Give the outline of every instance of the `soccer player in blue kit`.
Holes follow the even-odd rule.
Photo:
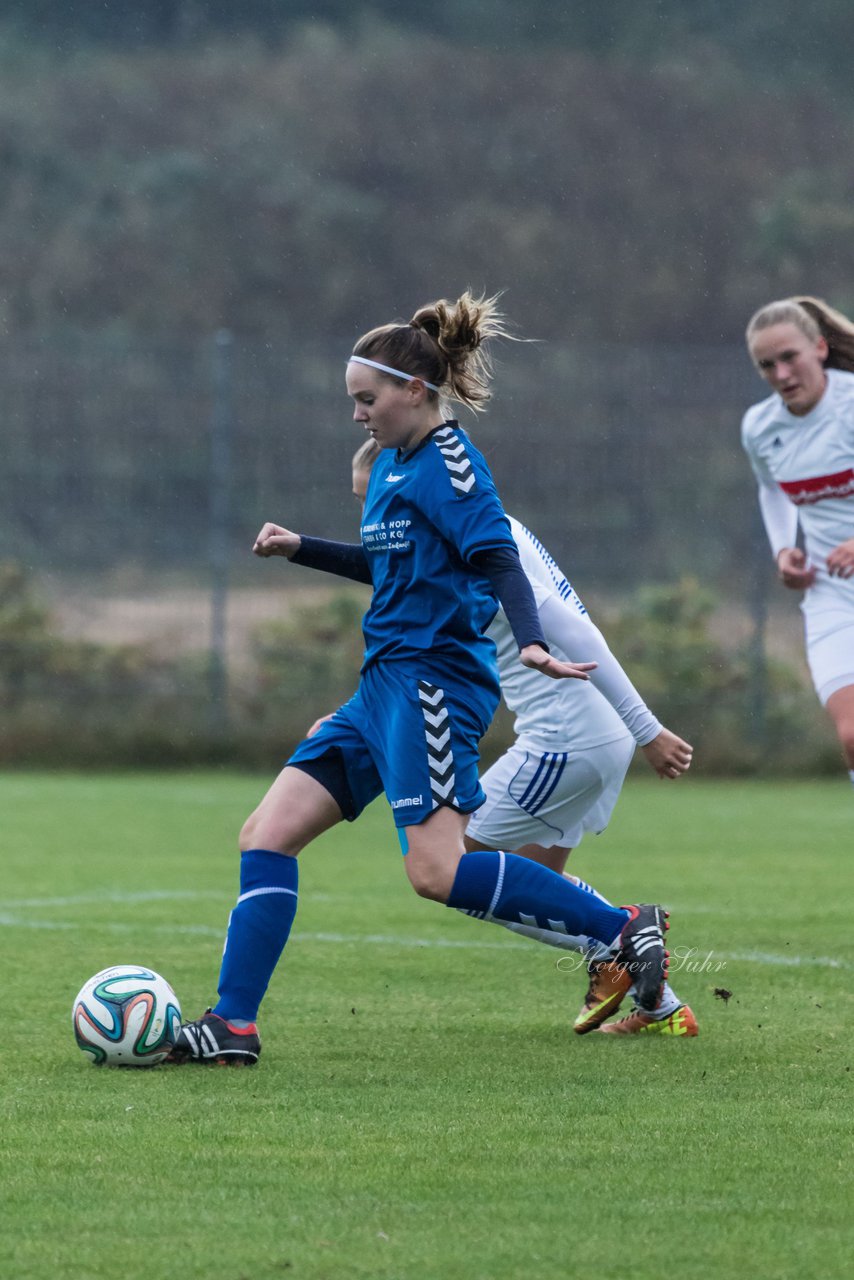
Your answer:
[[[265,523],[254,545],[256,555],[277,556],[374,585],[371,604],[363,621],[365,654],[358,691],[312,737],[302,741],[241,831],[240,893],[228,923],[215,1007],[182,1028],[170,1060],[180,1063],[254,1064],[260,1053],[256,1014],[290,932],[297,906],[297,855],[310,841],[343,819],[352,820],[383,791],[391,804],[410,881],[417,894],[481,918],[537,924],[597,939],[632,973],[639,1005],[654,1010],[666,976],[665,913],[659,905],[612,906],[541,864],[503,851],[464,852],[466,817],[483,803],[476,748],[497,707],[499,691],[495,646],[485,633],[500,601],[518,644],[520,662],[551,678],[585,678],[590,665],[557,661],[548,653],[528,580],[485,460],[456,422],[444,420],[439,397],[479,410],[489,397],[490,366],[484,343],[505,333],[495,301],[466,294],[453,303],[441,301],[420,308],[408,324],[395,323],[371,330],[358,341],[347,363],[346,384],[359,421],[383,451],[370,479],[359,545],[332,543]]]
[[[554,655],[582,654],[596,663],[587,680],[542,681],[540,673],[522,666],[505,612],[500,607],[486,632],[495,642],[502,697],[515,718],[515,741],[480,778],[487,802],[469,818],[465,841],[467,850],[504,849],[519,853],[564,874],[568,856],[588,832],[601,833],[608,825],[637,743],[649,764],[661,778],[677,779],[690,768],[694,748],[658,722],[628,677],[566,577],[541,542],[518,520],[508,517],[523,569],[533,590],[545,639]],[[590,986],[572,1028],[580,1036],[598,1029],[613,1036],[662,1034],[688,1038],[699,1034],[696,1016],[666,982],[656,1010],[635,1009],[620,1021],[607,1023],[632,988],[631,976],[611,957],[607,946],[557,930],[532,928],[528,923],[501,921],[509,930],[585,957]],[[352,491],[363,509],[372,468],[381,454],[370,438],[359,447],[352,459]],[[572,880],[594,894],[599,891],[572,875]],[[309,729],[310,737],[328,716]]]

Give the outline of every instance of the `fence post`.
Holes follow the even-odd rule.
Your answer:
[[[213,352],[213,404],[210,426],[209,557],[211,579],[211,622],[209,660],[209,728],[214,738],[222,738],[229,728],[227,655],[228,539],[230,512],[231,465],[233,419],[232,414],[232,370],[233,334],[226,328],[215,333]]]
[[[750,741],[764,753],[767,746],[768,678],[766,635],[768,612],[770,552],[758,504],[754,503],[751,509],[749,572],[748,576],[749,604],[752,626],[747,655],[748,661],[747,734]]]

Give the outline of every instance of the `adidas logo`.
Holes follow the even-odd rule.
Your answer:
[[[634,947],[638,955],[643,956],[643,954],[653,948],[659,948],[662,944],[662,936],[659,928],[655,926],[649,926],[638,931],[634,939]]]

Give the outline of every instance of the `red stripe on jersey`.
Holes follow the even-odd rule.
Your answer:
[[[812,504],[829,499],[848,497],[854,495],[854,467],[850,467],[842,471],[829,475],[815,477],[797,481],[779,482],[780,487],[794,504],[799,505]]]

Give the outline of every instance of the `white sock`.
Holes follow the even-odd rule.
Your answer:
[[[573,935],[555,930],[542,929],[540,927],[513,922],[487,915],[484,920],[501,926],[515,933],[557,948],[577,952],[586,955],[592,947],[597,949],[605,946],[596,940],[583,935]],[[461,914],[471,914],[462,909]]]
[[[654,1020],[664,1020],[684,1003],[678,998],[668,982],[665,981],[659,1003],[651,1014]],[[629,993],[636,1002],[636,993],[633,985]]]
[[[586,950],[588,962],[607,962],[613,959],[614,953],[613,944],[609,946],[595,939],[590,938]],[[592,886],[578,877],[568,872],[563,872],[564,877],[581,889],[591,894],[607,905],[613,905],[607,898]]]
[[[565,878],[583,890],[592,894],[607,905],[613,905],[608,899],[589,884],[578,877],[565,871],[563,874]]]

